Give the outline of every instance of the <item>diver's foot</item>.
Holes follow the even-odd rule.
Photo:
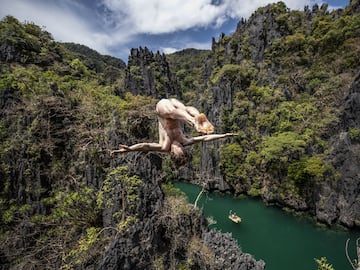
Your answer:
[[[195,129],[199,132],[206,134],[210,134],[214,132],[214,128],[212,124],[210,123],[205,115],[205,114],[202,113],[196,116],[195,117]]]
[[[125,145],[119,145],[119,149],[118,150],[114,150],[110,151],[110,155],[113,156],[114,154],[126,152],[131,151],[130,147],[129,147]]]
[[[119,148],[119,150],[122,151],[126,152],[124,151],[130,151],[131,150],[129,146],[125,145],[121,145],[120,143]]]

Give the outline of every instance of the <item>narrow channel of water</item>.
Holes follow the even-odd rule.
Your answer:
[[[331,230],[318,225],[306,218],[295,216],[282,210],[277,207],[267,206],[260,200],[249,198],[243,198],[239,199],[231,196],[218,193],[205,193],[197,205],[204,208],[204,212],[207,217],[211,216],[217,222],[209,228],[215,228],[223,232],[231,232],[244,252],[251,253],[257,259],[263,259],[266,263],[266,270],[318,270],[314,258],[326,257],[329,263],[337,270],[352,270],[351,266],[346,259],[345,250],[346,239],[350,238],[349,249],[349,254],[352,259],[356,259],[356,248],[355,243],[356,239],[360,237],[360,231]],[[196,197],[200,191],[200,187],[186,182],[178,182],[174,185],[187,195],[190,203],[194,203]],[[242,219],[241,224],[236,224],[227,218],[230,210],[237,213]]]

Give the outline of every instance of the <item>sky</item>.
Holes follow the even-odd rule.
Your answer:
[[[21,22],[29,22],[37,24],[44,30],[50,32],[55,40],[61,42],[72,42],[88,46],[102,54],[112,55],[127,62],[131,48],[146,47],[153,52],[170,53],[188,48],[205,49],[210,49],[212,38],[218,39],[221,33],[229,35],[236,30],[237,23],[243,18],[247,20],[257,8],[279,1],[269,0],[0,0],[0,18],[10,15],[16,18]],[[291,10],[303,10],[305,5],[312,7],[315,3],[320,6],[325,2],[329,5],[329,9],[343,8],[349,4],[350,0],[282,0]]]

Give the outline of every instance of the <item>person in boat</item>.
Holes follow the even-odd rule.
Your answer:
[[[231,209],[229,212],[229,216],[233,217],[237,217],[236,213],[234,211],[233,213]]]
[[[241,218],[234,212],[233,213],[231,209],[229,212],[229,220],[230,218],[233,222],[237,223],[241,222]]]
[[[119,145],[119,150],[112,150],[110,155],[133,151],[149,151],[170,152],[177,158],[184,156],[184,147],[197,143],[202,142],[210,141],[238,135],[234,133],[216,134],[211,134],[214,132],[214,128],[205,115],[206,114],[201,113],[194,107],[185,105],[176,99],[173,98],[169,99],[162,99],[157,103],[156,108],[158,119],[159,139],[159,143],[149,143],[145,142],[132,145],[133,146]],[[183,122],[195,128],[199,132],[206,135],[187,138],[184,134],[182,128],[182,124]]]

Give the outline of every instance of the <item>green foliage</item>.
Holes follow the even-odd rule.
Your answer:
[[[354,140],[360,140],[360,129],[358,128],[349,128],[349,134],[351,139]]]
[[[12,222],[13,226],[4,239],[5,243],[0,245],[4,252],[11,252],[14,254],[27,254],[36,262],[40,262],[31,254],[40,252],[49,261],[54,262],[53,260],[61,259],[64,269],[69,265],[74,265],[82,263],[94,256],[98,256],[98,253],[91,248],[98,239],[96,233],[100,231],[99,227],[93,227],[99,225],[99,213],[96,207],[95,197],[95,191],[81,184],[77,187],[73,186],[76,191],[69,192],[68,187],[63,187],[57,192],[53,196],[42,199],[40,203],[44,208],[49,209],[49,213],[35,214],[31,205],[25,204],[18,207],[12,206],[4,213],[8,222]],[[31,234],[23,234],[23,241],[27,243],[26,247],[18,246],[6,246],[6,243],[17,238],[18,230],[22,231],[23,226],[27,226],[28,230],[32,232]],[[78,237],[82,230],[87,230],[86,235],[78,241]],[[109,240],[104,238],[99,242],[103,243]],[[76,244],[76,248],[72,249]],[[15,266],[17,262],[13,262]]]
[[[74,53],[74,57],[79,59],[89,70],[92,70],[98,73],[104,73],[105,77],[109,79],[114,82],[118,79],[114,76],[123,76],[125,67],[126,67],[125,63],[121,60],[111,56],[107,55],[102,55],[96,51],[91,49],[84,45],[72,43],[61,43],[65,48],[73,53]]]
[[[286,35],[285,41],[285,45],[287,50],[292,51],[297,50],[301,50],[305,44],[306,41],[305,36],[304,34],[300,33],[295,33],[295,34],[287,36]]]
[[[132,74],[133,76],[137,76],[141,77],[141,67],[137,66],[130,66],[130,70],[129,68],[130,74]]]
[[[128,92],[125,95],[125,102],[117,102],[121,104],[121,105],[120,109],[130,111],[135,110],[139,110],[140,107],[144,112],[148,112],[153,111],[153,110],[157,101],[153,98],[148,96],[134,95]]]
[[[192,164],[194,168],[199,168],[201,165],[201,145],[199,144],[197,144],[192,146],[193,152],[192,160]]]
[[[326,257],[322,257],[319,259],[315,259],[316,264],[317,262],[318,270],[335,270],[332,265],[328,263]]]
[[[166,268],[164,263],[164,259],[161,257],[156,257],[153,263],[153,265],[154,269],[159,270],[165,270]]]
[[[90,246],[93,244],[98,240],[99,228],[91,227],[90,227],[86,229],[86,236],[79,241],[79,250],[80,252],[87,251],[89,250],[89,246]]]
[[[250,196],[257,197],[262,195],[262,191],[260,186],[255,184],[252,185],[248,192],[249,197]],[[259,183],[260,182],[256,183],[259,184]]]
[[[265,112],[269,111],[282,101],[283,101],[283,97],[281,93],[280,89],[275,89],[269,86],[258,86],[253,83],[247,88],[247,93],[250,97],[254,104],[258,106],[261,106],[260,111]]]
[[[161,186],[161,187],[163,191],[166,196],[185,196],[185,194],[179,189],[175,187],[174,186],[172,183],[163,183]]]
[[[3,212],[2,217],[2,221],[5,223],[10,223],[14,221],[14,218],[16,213],[17,207],[15,205],[11,205],[8,209]]]
[[[186,103],[193,102],[196,98],[196,93],[202,88],[204,88],[203,71],[203,65],[209,56],[211,51],[209,50],[205,50],[185,49],[185,50],[171,54],[167,55],[166,56],[171,71],[176,73],[176,78],[180,85],[180,92],[183,96],[183,101]]]
[[[60,191],[56,192],[54,196],[45,198],[41,201],[46,205],[54,207],[50,215],[43,217],[44,221],[47,220],[53,220],[59,222],[59,223],[65,220],[71,220],[74,225],[82,225],[88,224],[88,225],[96,223],[98,216],[99,212],[96,206],[95,197],[96,199],[96,194],[94,190],[85,186],[85,184],[81,184],[79,190],[71,192],[65,191]],[[37,219],[38,215],[33,218]]]
[[[165,176],[165,181],[166,183],[170,183],[177,180],[177,177],[176,172],[174,168],[174,164],[172,159],[169,157],[168,157],[164,159],[162,163],[162,171],[164,172]]]
[[[311,157],[306,161],[305,172],[306,173],[309,175],[317,177],[322,177],[324,174],[326,170],[326,166],[324,160],[319,157],[314,156],[312,157]]]
[[[177,223],[177,220],[183,215],[190,215],[191,211],[191,206],[188,202],[185,196],[179,196],[175,195],[177,196],[166,196],[165,199],[163,207],[163,215],[172,217],[171,223],[172,222]]]
[[[235,143],[231,143],[233,144],[228,144],[220,149],[220,167],[226,178],[229,183],[234,182],[237,178],[241,176],[245,177],[244,173],[245,173],[239,165],[241,163],[243,155],[243,150],[242,148],[239,144]]]
[[[61,59],[63,55],[57,43],[54,42],[50,34],[36,25],[32,23],[27,23],[21,24],[18,20],[11,16],[6,16],[0,23],[0,44],[7,53],[1,54],[1,60],[5,62],[13,62],[17,61],[21,63],[34,63],[42,65],[47,65],[52,64],[56,59]]]
[[[64,261],[63,268],[86,268],[104,249],[107,238],[102,235],[102,210],[110,211],[115,233],[122,233],[139,220],[135,209],[139,205],[142,181],[123,166],[109,171],[108,148],[110,135],[117,131],[121,140],[130,134],[134,120],[140,113],[155,119],[154,108],[157,100],[149,97],[131,95],[124,90],[125,68],[124,63],[108,56],[102,56],[88,48],[77,44],[61,44],[54,41],[49,33],[32,23],[22,23],[8,15],[0,23],[0,41],[1,55],[0,90],[3,108],[0,123],[0,205],[2,232],[0,247],[6,258],[30,267],[45,262],[50,266]],[[233,95],[230,106],[220,108],[220,128],[225,131],[234,131],[240,134],[231,144],[224,144],[220,150],[220,168],[226,179],[236,190],[254,196],[261,195],[264,179],[274,185],[273,196],[285,200],[289,197],[302,199],[311,183],[319,183],[336,175],[334,169],[325,162],[328,158],[327,139],[330,131],[338,122],[339,106],[358,69],[360,58],[359,39],[360,17],[346,9],[340,13],[323,9],[312,14],[311,19],[303,11],[291,11],[280,1],[260,9],[250,17],[249,22],[258,14],[264,15],[263,31],[268,31],[274,24],[277,38],[264,44],[265,59],[255,59],[253,36],[246,22],[231,36],[222,35],[210,51],[186,50],[166,56],[171,70],[176,75],[180,88],[179,94],[185,103],[194,102],[211,110],[213,87],[230,90]],[[184,216],[191,213],[192,209],[173,186],[164,184],[162,188],[166,196],[161,212],[173,253],[190,249],[195,256],[186,255],[182,265],[191,268],[199,257],[208,262],[209,254],[198,238],[186,244],[184,235],[172,238]],[[127,75],[141,86],[145,71],[153,72],[157,89],[165,87],[170,83],[158,62],[152,62],[146,71],[135,65],[129,67]],[[171,159],[164,159],[163,169],[171,179],[176,177]],[[201,166],[200,149],[197,144],[192,163],[195,171]],[[360,141],[359,128],[348,128],[349,135],[353,143]],[[317,261],[320,269],[331,269],[324,258]],[[156,264],[165,269],[167,259],[157,259]],[[155,138],[157,131],[155,124],[151,131]],[[215,153],[217,147],[211,147],[211,153]],[[22,241],[18,241],[18,235],[22,235]]]
[[[99,241],[99,235],[100,229],[95,227],[90,227],[86,229],[86,234],[79,239],[77,244],[75,248],[70,251],[65,257],[65,261],[70,261],[70,263],[64,265],[63,269],[71,269],[77,265],[83,265],[87,260],[91,258],[91,256],[89,256],[90,251],[95,244]]]
[[[211,78],[210,79],[213,84],[218,84],[219,80],[232,82],[239,79],[243,81],[247,84],[249,83],[251,78],[255,75],[256,71],[256,69],[248,62],[244,62],[242,65],[226,64],[219,69],[219,68],[214,71]]]
[[[298,161],[296,161],[290,164],[288,170],[288,177],[291,179],[295,180],[297,182],[303,182],[309,179],[310,178],[319,178],[323,177],[325,172],[327,171],[328,167],[326,164],[323,160],[323,159],[318,156],[315,156],[311,157],[305,157]]]
[[[268,113],[264,114],[265,113],[258,114],[257,120],[258,126],[267,128],[270,132],[283,131],[294,131],[300,133],[304,132],[312,122],[312,119],[317,112],[317,108],[316,108],[309,102],[303,102],[303,103],[291,101],[282,101],[284,102],[274,104],[280,104],[273,109],[274,110],[267,109]],[[273,105],[268,108],[274,107]]]
[[[359,21],[359,16],[348,15],[344,15],[338,18],[332,14],[325,12],[318,12],[313,18],[311,22],[311,32],[304,21],[304,14],[297,11],[293,11],[289,13],[284,13],[278,16],[277,20],[280,26],[280,29],[289,31],[290,33],[274,41],[272,49],[266,52],[271,59],[270,63],[280,63],[283,67],[288,66],[290,72],[294,64],[301,65],[305,65],[307,69],[313,65],[319,65],[324,67],[324,64],[333,69],[350,69],[355,67],[352,59],[359,59],[359,50],[354,43],[359,41],[358,29]],[[350,53],[353,57],[349,57]]]
[[[281,162],[281,163],[285,162],[286,163],[294,159],[296,159],[304,153],[305,149],[306,143],[299,134],[292,132],[283,132],[275,135],[264,138],[261,148],[262,149],[260,153],[265,163]]]
[[[118,223],[123,222],[127,219],[126,218],[135,214],[134,212],[136,205],[139,200],[139,189],[143,184],[139,177],[135,175],[129,175],[129,168],[125,166],[121,166],[116,168],[109,172],[97,197],[97,205],[100,209],[105,208],[118,209],[113,214],[113,216]]]
[[[17,88],[17,83],[16,83],[14,74],[0,74],[0,91],[3,91],[10,88]]]
[[[92,183],[99,181],[107,166],[104,158],[107,146],[107,130],[111,123],[115,111],[125,114],[133,107],[115,95],[115,88],[106,84],[101,73],[96,74],[83,62],[82,57],[76,57],[57,43],[53,42],[50,35],[32,24],[21,24],[10,16],[0,23],[0,35],[9,37],[0,40],[0,44],[5,51],[8,47],[10,54],[5,55],[1,54],[1,58],[0,92],[6,91],[7,97],[3,100],[6,107],[6,114],[3,109],[0,124],[0,191],[1,233],[7,231],[0,246],[15,268],[18,263],[28,264],[30,268],[34,265],[46,262],[53,265],[63,262],[63,267],[73,268],[98,256],[103,249],[103,243],[110,240],[106,237],[97,239],[90,229],[101,230],[101,209],[97,207],[98,189],[84,185],[85,176]],[[21,243],[15,240],[24,227],[29,228]],[[122,227],[132,224],[131,222],[123,222]],[[79,253],[72,253],[72,249],[77,250],[80,245]],[[21,253],[21,260],[17,261],[17,257],[17,253]],[[13,241],[16,245],[5,245]]]
[[[241,52],[245,59],[249,60],[251,57],[252,49],[251,51],[250,40],[251,42],[250,37],[248,31],[246,31],[243,36],[243,39],[241,41]]]
[[[86,66],[77,58],[73,60],[72,60],[70,64],[70,66],[74,71],[73,75],[76,76],[84,75],[88,75],[89,73],[89,72]]]
[[[191,269],[191,267],[195,261],[200,259],[205,266],[209,268],[210,268],[215,258],[215,255],[213,251],[203,243],[203,241],[198,237],[194,236],[191,240],[188,245],[187,254],[187,260],[185,266],[190,267],[188,268],[182,268],[185,269]]]
[[[279,2],[267,5],[266,7],[261,7],[256,10],[257,11],[250,16],[253,17],[254,17],[259,14],[263,15],[265,12],[266,8],[268,8],[270,13],[275,14],[279,14],[286,13],[288,10],[284,2],[280,1]]]

